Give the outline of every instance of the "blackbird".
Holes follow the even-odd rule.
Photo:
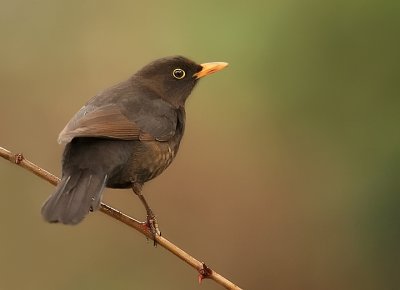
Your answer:
[[[99,209],[103,188],[131,188],[140,199],[146,209],[147,215],[146,223],[153,235],[160,234],[155,216],[142,194],[143,184],[161,174],[172,162],[178,151],[185,127],[185,102],[200,78],[220,70],[229,65],[224,62],[215,62],[198,64],[182,56],[176,56],[158,59],[147,65],[126,80],[102,91],[87,102],[72,118],[59,135],[58,142],[66,144],[63,155],[62,166],[62,178],[55,191],[44,204],[41,211],[45,220],[52,223],[75,224],[80,223],[89,211]]]

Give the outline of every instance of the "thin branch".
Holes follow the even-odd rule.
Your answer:
[[[156,243],[181,259],[199,272],[199,282],[206,278],[211,279],[227,289],[231,289],[240,290],[241,288],[213,270],[207,267],[205,263],[199,261],[178,247],[168,240],[161,236],[156,236]],[[14,164],[15,164],[24,168],[41,178],[47,181],[53,185],[57,185],[60,180],[58,177],[45,170],[28,160],[24,158],[22,154],[15,154],[1,147],[0,148],[0,156]],[[142,222],[138,221],[123,213],[103,203],[101,203],[100,211],[105,214],[135,229],[150,239],[154,239],[151,234],[146,225]]]

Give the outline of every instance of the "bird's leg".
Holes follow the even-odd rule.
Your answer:
[[[156,235],[157,235],[161,236],[161,232],[160,232],[156,218],[153,212],[142,194],[142,184],[134,182],[132,184],[132,188],[133,192],[137,195],[144,206],[146,210],[147,216],[147,221],[146,223],[151,233],[152,233],[154,244],[156,247],[156,238],[155,240]]]
[[[146,210],[147,216],[147,223],[150,229],[153,234],[153,236],[157,235],[161,235],[155,215],[149,206],[147,202],[142,194],[138,194],[138,196],[144,206]]]

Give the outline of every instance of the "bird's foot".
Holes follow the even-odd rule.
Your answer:
[[[147,217],[146,225],[152,236],[152,238],[154,242],[154,246],[157,246],[156,235],[161,236],[161,232],[159,229],[159,227],[156,218],[154,214],[148,214]]]

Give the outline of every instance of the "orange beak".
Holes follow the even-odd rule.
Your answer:
[[[228,63],[224,62],[211,62],[209,63],[205,63],[201,64],[202,68],[202,70],[197,73],[193,74],[196,79],[203,77],[221,70],[227,66],[228,66]]]

